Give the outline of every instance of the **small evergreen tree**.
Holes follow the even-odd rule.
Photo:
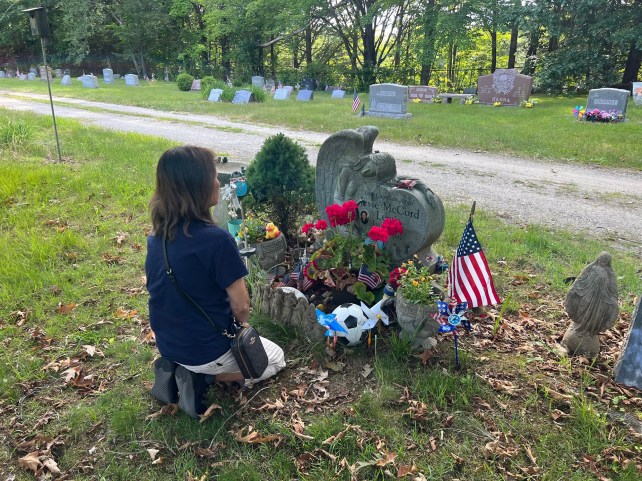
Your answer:
[[[246,179],[259,208],[264,211],[277,226],[287,235],[295,228],[298,216],[302,214],[302,209],[313,204],[314,200],[314,168],[310,165],[306,152],[301,146],[290,139],[283,134],[279,133],[266,139],[261,149],[246,171]]]

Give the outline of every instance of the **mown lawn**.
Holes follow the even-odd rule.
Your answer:
[[[121,82],[114,85],[101,84],[99,89],[84,89],[76,79],[72,86],[62,87],[56,79],[52,87],[54,96],[69,97],[154,108],[158,110],[220,115],[233,120],[284,126],[289,128],[333,133],[338,130],[370,124],[376,124],[387,140],[423,145],[460,148],[531,157],[636,169],[642,170],[642,143],[636,141],[642,131],[642,108],[629,101],[627,121],[619,124],[599,124],[575,121],[571,110],[577,105],[586,105],[586,97],[565,97],[533,95],[537,102],[533,109],[476,105],[444,104],[409,104],[408,110],[413,114],[412,119],[402,121],[369,117],[355,117],[351,112],[352,96],[348,91],[344,100],[333,100],[327,92],[315,92],[313,102],[275,101],[270,98],[265,102],[246,105],[207,102],[199,92],[180,92],[174,83],[157,82],[151,83],[142,82],[140,87],[127,87]],[[0,88],[20,92],[47,93],[46,83],[39,81],[26,82],[13,79],[0,79]],[[368,109],[368,95],[361,92],[360,97]]]
[[[253,319],[263,332],[285,347],[289,366],[273,382],[246,392],[220,388],[212,390],[208,399],[222,408],[201,424],[180,413],[167,413],[148,395],[156,353],[148,321],[143,275],[145,239],[150,227],[147,211],[156,160],[171,143],[156,138],[103,131],[61,119],[60,131],[68,140],[62,165],[47,158],[52,149],[50,119],[0,110],[0,410],[0,473],[3,479],[29,480],[43,476],[79,480],[293,480],[385,480],[502,480],[509,479],[574,480],[638,480],[642,474],[641,438],[616,419],[625,413],[640,417],[642,410],[641,392],[613,384],[612,371],[629,324],[635,300],[642,290],[640,263],[632,254],[612,249],[622,309],[618,324],[602,338],[603,350],[596,362],[565,357],[556,347],[568,323],[562,307],[568,279],[609,245],[572,233],[552,231],[533,225],[511,226],[478,210],[475,225],[506,307],[502,315],[494,308],[473,314],[473,335],[461,337],[462,369],[454,369],[452,339],[445,336],[431,355],[417,356],[392,328],[379,330],[375,345],[343,350],[331,363],[325,358],[322,340],[312,345],[297,338],[295,333],[265,319]],[[448,206],[446,228],[436,248],[450,259],[466,222],[469,206]]]

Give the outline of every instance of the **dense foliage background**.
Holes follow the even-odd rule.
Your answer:
[[[642,0],[237,0],[42,0],[48,11],[52,34],[49,50],[53,66],[97,73],[107,66],[122,74],[134,71],[143,76],[163,78],[166,67],[172,80],[182,71],[200,78],[207,75],[241,84],[258,74],[293,84],[305,77],[314,77],[322,84],[336,84],[364,89],[373,82],[397,82],[405,84],[432,84],[451,91],[475,85],[478,75],[492,72],[497,68],[516,68],[535,77],[535,88],[551,92],[578,91],[609,85],[625,85],[637,79],[642,61]],[[29,0],[0,0],[0,67],[27,67],[41,64],[40,42],[31,36],[27,16],[20,10],[33,6]]]

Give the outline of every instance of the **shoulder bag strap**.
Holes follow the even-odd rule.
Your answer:
[[[209,321],[212,326],[217,330],[220,328],[200,306],[200,305],[193,300],[178,284],[169,263],[167,252],[166,240],[164,237],[162,241],[164,263],[167,275],[177,290],[188,303],[200,314]],[[221,332],[222,335],[229,338],[234,338],[235,336],[229,333],[225,327]]]

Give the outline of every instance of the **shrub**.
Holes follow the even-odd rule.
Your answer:
[[[179,89],[179,90],[184,91],[190,91],[194,78],[193,76],[185,73],[178,75],[176,82]]]
[[[314,168],[310,165],[305,149],[284,135],[280,133],[266,139],[261,149],[246,171],[246,179],[259,208],[265,211],[269,216],[281,229],[284,234],[288,235],[297,224],[297,219],[301,213],[301,207],[305,205],[312,205],[314,196]]]
[[[215,88],[222,89],[226,88],[226,84],[222,81],[211,76],[206,76],[201,79],[201,94],[204,98],[208,98],[211,90]]]
[[[230,102],[232,101],[237,90],[235,87],[230,87],[226,85],[223,89],[223,92],[218,100],[226,102]]]
[[[264,90],[261,88],[254,86],[248,87],[248,89],[249,90],[253,93],[254,98],[256,102],[264,102],[266,98],[266,94]]]

